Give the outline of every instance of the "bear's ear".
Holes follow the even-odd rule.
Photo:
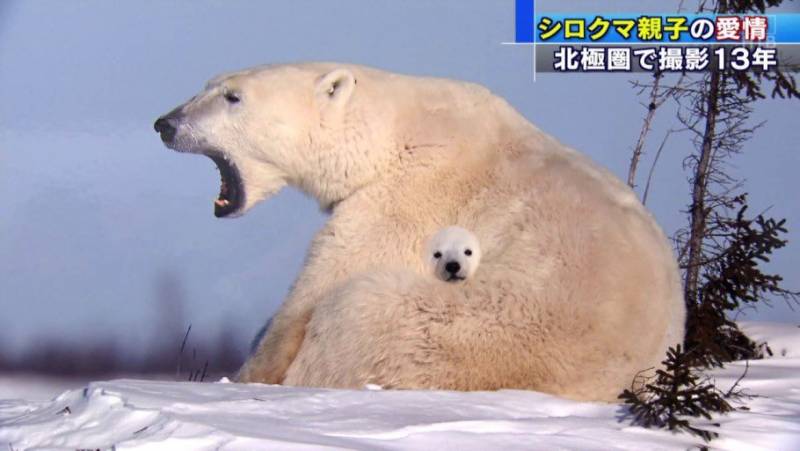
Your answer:
[[[318,79],[315,89],[315,97],[320,108],[324,110],[334,107],[336,110],[347,104],[353,93],[356,85],[356,81],[354,75],[349,70],[340,68],[327,73]]]

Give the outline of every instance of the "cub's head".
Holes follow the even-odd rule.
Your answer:
[[[472,276],[480,263],[481,251],[477,237],[467,230],[457,226],[451,226],[438,231],[428,242],[425,258],[430,269],[437,278],[449,282],[457,282],[462,281]]]
[[[340,66],[333,64],[308,64],[285,66],[268,66],[220,76],[210,81],[202,91],[155,122],[154,126],[166,146],[177,151],[206,155],[213,160],[220,172],[221,182],[219,194],[214,202],[214,212],[217,217],[238,216],[263,199],[270,196],[289,183],[317,198],[323,208],[328,208],[368,182],[380,170],[381,148],[372,142],[374,134],[381,132],[380,119],[366,110],[359,82],[361,72],[357,66]],[[362,119],[369,115],[370,125]]]

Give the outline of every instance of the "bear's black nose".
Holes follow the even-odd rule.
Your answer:
[[[452,274],[454,274],[458,273],[461,268],[460,264],[455,261],[451,261],[446,263],[445,268],[446,271]]]
[[[157,119],[154,124],[154,128],[161,136],[162,141],[166,143],[171,143],[175,136],[176,132],[176,128],[170,122],[167,116],[165,116]]]

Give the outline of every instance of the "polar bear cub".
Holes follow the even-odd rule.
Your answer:
[[[455,226],[450,226],[442,229],[430,238],[426,250],[426,260],[429,267],[436,277],[446,282],[459,282],[471,277],[475,272],[480,262],[481,256],[481,251],[478,239],[473,233],[461,227]]]

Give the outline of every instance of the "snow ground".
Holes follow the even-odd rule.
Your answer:
[[[530,391],[475,392],[351,390],[326,390],[250,384],[167,382],[161,381],[119,380],[91,383],[83,389],[67,391],[52,400],[0,400],[0,449],[44,448],[49,449],[107,448],[152,450],[161,449],[388,449],[569,449],[592,450],[627,449],[688,449],[701,443],[696,437],[630,426],[621,405],[574,402]],[[750,363],[747,376],[739,385],[754,397],[747,401],[748,409],[696,424],[719,431],[720,437],[709,444],[716,449],[800,450],[800,328],[792,324],[745,322],[742,327],[755,338],[769,341],[775,357]],[[712,373],[721,389],[733,385],[745,369],[745,362],[736,362]]]

